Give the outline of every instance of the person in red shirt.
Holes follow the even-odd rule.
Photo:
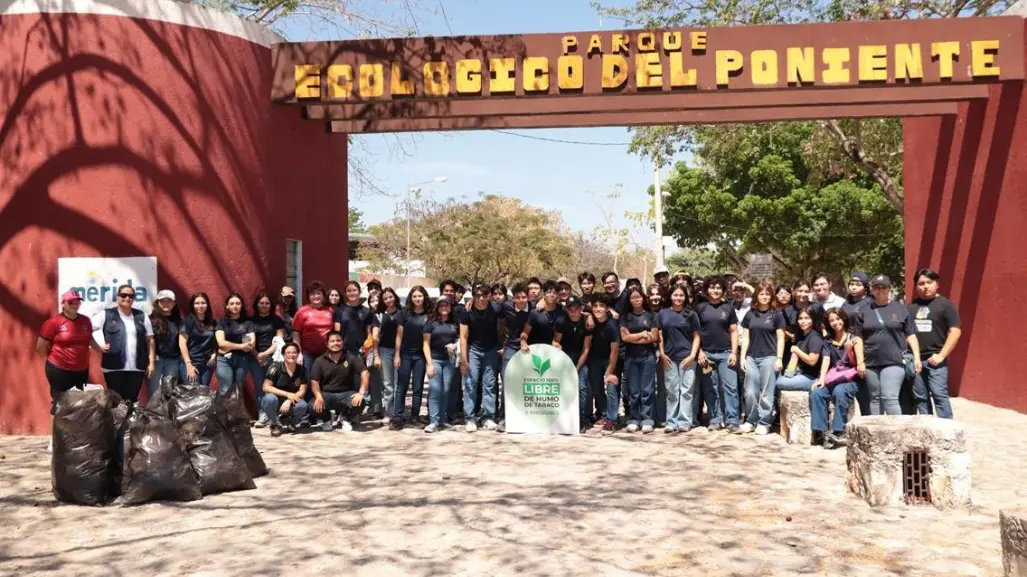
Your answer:
[[[38,352],[46,356],[44,371],[50,387],[51,399],[51,415],[55,411],[56,398],[62,393],[72,388],[83,388],[88,379],[90,354],[88,349],[103,350],[92,339],[93,326],[90,319],[78,313],[82,300],[77,292],[70,290],[61,295],[61,312],[45,321],[40,330],[36,346]]]
[[[293,318],[292,327],[292,340],[299,345],[302,351],[304,366],[308,375],[312,371],[314,360],[327,351],[326,337],[328,332],[334,329],[334,317],[332,308],[328,305],[327,290],[324,284],[318,281],[314,281],[307,288],[307,303],[298,310]]]

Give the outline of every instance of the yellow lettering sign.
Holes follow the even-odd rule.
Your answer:
[[[563,49],[563,53],[564,55],[568,54],[576,49],[577,45],[577,40],[576,36],[571,35],[567,35],[562,37],[561,42]]]
[[[694,52],[705,52],[707,48],[707,32],[692,32],[690,36],[691,42],[691,50]]]
[[[791,85],[800,86],[804,84],[813,84],[815,81],[815,62],[814,49],[811,47],[789,47],[786,52],[787,82]]]
[[[545,92],[549,90],[549,62],[547,57],[526,57],[523,62],[523,87],[526,92]]]
[[[637,39],[638,50],[641,52],[651,52],[656,50],[656,36],[651,32],[645,32],[638,34]]]
[[[351,65],[336,64],[328,66],[327,73],[327,90],[329,99],[349,99],[352,95],[352,86],[353,72]]]
[[[755,50],[750,54],[751,72],[752,83],[756,86],[763,86],[776,85],[778,82],[778,55],[776,50]]]
[[[584,86],[583,65],[583,57],[576,55],[565,55],[558,58],[558,86],[561,91],[581,90]]]
[[[403,64],[399,62],[394,62],[391,66],[391,79],[390,92],[393,97],[406,96],[411,96],[415,94],[415,86],[413,81],[407,78],[407,76],[404,72]]]
[[[432,96],[445,96],[449,94],[450,90],[449,65],[447,62],[426,62],[423,69],[424,74],[425,94]]]
[[[625,83],[628,77],[628,63],[625,57],[618,54],[604,54],[602,62],[602,85],[603,89],[614,89],[622,87]]]
[[[882,82],[888,80],[887,46],[881,45],[860,45],[858,53],[858,80],[861,82]]]
[[[822,60],[826,67],[822,73],[822,79],[825,84],[845,84],[850,82],[850,71],[847,65],[850,60],[851,56],[849,48],[825,48],[822,53]]]
[[[664,32],[663,34],[662,47],[665,52],[669,52],[680,51],[682,46],[682,34],[679,32]]]
[[[516,90],[516,75],[515,77],[516,63],[514,58],[494,58],[490,60],[490,71],[492,75],[490,82],[490,94],[503,94],[514,93]]]
[[[611,36],[611,53],[622,53],[627,54],[629,51],[629,38],[627,34],[622,34],[616,33]]]
[[[896,44],[894,47],[894,75],[896,82],[903,81],[919,80],[923,78],[923,67],[922,62],[921,47],[919,43],[911,44]]]
[[[382,64],[361,64],[359,68],[359,82],[358,80],[359,93],[362,98],[376,98],[381,97],[384,93],[384,81],[383,83],[384,69]]]
[[[939,75],[941,79],[952,79],[954,72],[954,63],[958,58],[960,51],[960,42],[949,41],[947,42],[938,42],[932,43],[932,59],[938,60],[939,68]]]
[[[320,98],[320,68],[314,65],[295,65],[294,70],[295,84],[294,95],[296,99],[313,99]]]
[[[697,70],[693,68],[686,70],[684,66],[684,54],[681,52],[675,52],[668,56],[670,72],[669,71],[670,85],[673,88],[692,87],[697,85]]]
[[[636,53],[636,88],[643,89],[662,88],[663,84],[663,72],[659,54],[655,52]]]
[[[1000,77],[1000,67],[995,64],[995,58],[998,52],[1000,45],[1000,40],[988,40],[984,41],[971,41],[971,73],[974,78],[987,77]]]
[[[728,86],[730,77],[734,74],[742,71],[744,58],[741,52],[734,50],[718,50],[715,54],[716,63],[715,72],[717,85],[722,86]]]
[[[588,50],[587,54],[590,55],[594,53],[597,54],[601,54],[603,53],[601,37],[597,34],[593,34],[590,38],[589,43]]]
[[[468,95],[481,94],[482,90],[482,62],[477,59],[461,59],[456,62],[455,84],[457,94]]]

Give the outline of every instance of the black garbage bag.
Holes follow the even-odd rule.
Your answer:
[[[153,396],[147,400],[146,408],[156,413],[165,417],[170,417],[168,407],[171,398],[174,390],[179,385],[179,380],[177,376],[171,375],[166,375],[161,378],[159,386],[155,391]]]
[[[191,463],[185,442],[170,419],[146,408],[134,408],[125,421],[120,439],[121,447],[120,471],[117,476],[120,482],[118,489],[120,496],[113,504],[120,505],[136,505],[155,500],[180,501],[199,500],[202,496],[199,481]]]
[[[51,461],[51,471],[53,494],[58,501],[97,506],[106,504],[111,499],[113,482],[110,467],[114,441],[112,403],[121,399],[107,390],[87,390],[71,389],[58,396],[53,423],[53,441]]]
[[[219,400],[223,406],[223,423],[239,456],[243,459],[252,477],[256,478],[267,474],[268,470],[262,457],[254,445],[249,419],[239,386],[234,383],[227,393],[221,396]]]
[[[199,479],[202,495],[235,490],[256,488],[245,462],[235,450],[232,440],[223,424],[223,405],[216,401],[215,393],[204,387],[180,386],[175,389],[169,406],[172,419],[187,448],[192,467]]]

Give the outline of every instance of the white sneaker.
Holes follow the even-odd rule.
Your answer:
[[[745,434],[753,432],[754,428],[752,424],[748,422],[741,424],[737,432],[739,434]]]
[[[761,436],[766,435],[770,432],[770,428],[764,425],[760,425],[755,428],[755,434]]]
[[[321,427],[322,431],[329,432],[333,430],[333,424],[331,419],[327,419],[321,423]]]
[[[341,426],[340,430],[345,433],[348,432],[352,432],[353,430],[353,426],[351,422],[344,420],[341,421]]]
[[[496,430],[498,426],[493,420],[490,419],[485,421],[483,426],[487,430],[492,431]]]
[[[625,430],[629,433],[634,433],[638,431],[638,424],[634,422],[629,422]]]
[[[433,423],[431,423],[426,426],[425,426],[423,430],[424,432],[429,434],[437,432],[439,429],[437,425]]]
[[[391,422],[391,418],[387,416],[383,418],[381,422],[383,426],[387,427],[389,426]]]
[[[479,429],[474,421],[467,421],[465,428],[465,432],[471,433],[475,432]]]
[[[254,428],[263,428],[268,426],[269,422],[268,417],[266,413],[261,412],[257,420],[254,424]]]
[[[641,431],[644,434],[648,434],[653,432],[654,428],[652,425],[647,424],[642,426]]]

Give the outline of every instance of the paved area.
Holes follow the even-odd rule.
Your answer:
[[[998,509],[1027,503],[1027,416],[957,399],[953,409],[966,427],[974,461],[975,506],[969,511],[943,512],[930,507],[874,510],[844,490],[845,453],[785,445],[781,437],[732,436],[700,430],[673,439],[662,434],[567,437],[533,437],[484,433],[445,432],[430,437],[417,430],[315,433],[271,439],[266,430],[257,432],[257,443],[272,471],[255,490],[207,497],[198,502],[149,504],[134,508],[91,508],[56,504],[52,499],[44,437],[0,437],[0,574],[5,575],[367,575],[482,576],[567,575],[861,575],[1001,575]]]

